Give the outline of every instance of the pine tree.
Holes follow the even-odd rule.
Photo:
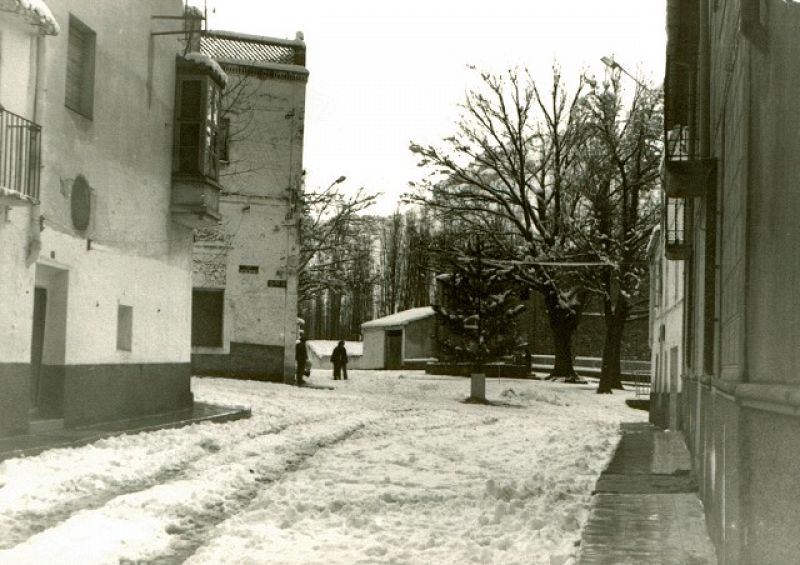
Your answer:
[[[456,255],[445,260],[449,271],[438,276],[440,302],[433,307],[437,314],[437,343],[441,360],[448,362],[463,362],[478,364],[496,360],[513,353],[523,343],[517,331],[516,319],[525,307],[513,293],[513,283],[508,279],[508,271],[486,263],[484,259],[486,251],[480,237],[473,237],[463,244]]]

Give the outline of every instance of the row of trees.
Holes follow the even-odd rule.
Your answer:
[[[463,285],[483,288],[474,294],[480,304],[478,318],[463,309],[442,313],[479,337],[472,347],[456,339],[450,344],[463,353],[489,351],[506,339],[492,325],[487,305],[504,309],[510,292],[523,299],[533,291],[542,294],[552,334],[556,358],[553,376],[574,379],[571,342],[586,303],[593,295],[601,300],[606,329],[599,393],[620,387],[620,351],[624,326],[631,313],[631,298],[639,295],[646,272],[646,245],[659,214],[658,184],[661,153],[662,92],[638,83],[633,93],[624,93],[618,76],[610,75],[601,83],[582,77],[570,93],[557,68],[544,89],[527,73],[512,71],[500,76],[481,72],[479,87],[467,93],[457,131],[439,146],[411,144],[429,175],[406,196],[416,210],[383,218],[365,215],[375,198],[361,191],[346,197],[340,188],[342,177],[324,191],[306,194],[300,288],[301,310],[310,337],[358,339],[361,322],[411,307],[432,304],[435,274],[450,272]],[[458,291],[467,310],[471,307],[466,291]],[[479,241],[482,250],[478,259],[471,241]],[[472,273],[476,267],[481,271],[475,283]],[[501,320],[512,310],[498,310]]]
[[[457,131],[439,146],[410,145],[430,175],[407,197],[435,212],[442,222],[457,222],[490,243],[495,255],[482,260],[501,268],[511,281],[543,296],[555,347],[556,358],[553,376],[575,379],[570,343],[589,295],[595,294],[601,298],[606,330],[599,393],[620,387],[620,350],[624,326],[630,313],[630,299],[638,293],[646,271],[645,255],[648,239],[658,216],[658,184],[661,153],[662,98],[660,91],[638,84],[634,92],[626,98],[618,76],[611,75],[601,84],[581,76],[573,93],[568,92],[557,68],[544,90],[528,74],[511,71],[501,76],[481,72],[481,86],[467,94]]]
[[[306,193],[306,212],[303,224],[303,253],[299,291],[300,313],[306,324],[306,335],[318,339],[359,339],[361,323],[402,310],[432,304],[436,268],[433,255],[433,229],[426,211],[396,212],[386,218],[365,214],[376,198],[361,191],[348,196],[336,184],[325,191]]]

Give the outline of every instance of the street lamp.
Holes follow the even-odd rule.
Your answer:
[[[613,71],[621,72],[626,74],[635,82],[641,87],[647,90],[650,90],[650,88],[639,80],[612,58],[614,57],[602,56],[601,60],[603,64]]]

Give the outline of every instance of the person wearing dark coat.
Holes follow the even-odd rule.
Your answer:
[[[333,380],[341,380],[343,374],[343,379],[347,381],[347,368],[348,358],[346,349],[344,345],[344,341],[339,341],[337,345],[334,349],[331,356],[331,361],[333,365]]]
[[[306,340],[305,336],[300,336],[299,340],[296,344],[295,352],[296,370],[296,384],[299,386],[305,384],[303,378],[304,377],[308,360],[308,353],[306,347]]]

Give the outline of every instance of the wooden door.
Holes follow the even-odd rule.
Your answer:
[[[391,330],[386,332],[385,337],[385,369],[402,369],[402,330]]]
[[[47,296],[47,290],[36,286],[34,296],[33,321],[31,351],[30,405],[33,408],[38,407],[39,397],[39,392],[41,388],[41,374],[42,356],[44,343]]]

